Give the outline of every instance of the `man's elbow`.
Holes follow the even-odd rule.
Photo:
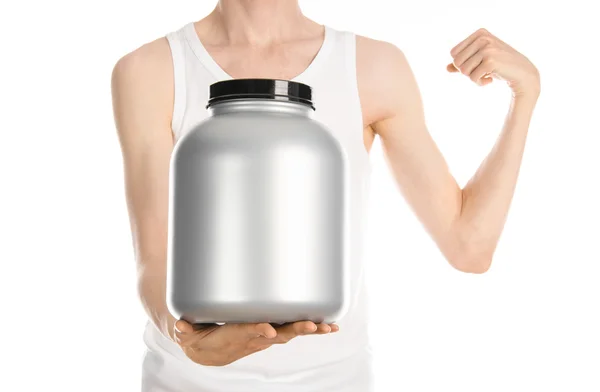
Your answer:
[[[452,267],[462,272],[476,274],[482,274],[486,272],[490,269],[492,262],[494,250],[492,247],[487,249],[481,250],[464,249],[460,252],[456,252],[452,257],[448,257],[448,260]]]

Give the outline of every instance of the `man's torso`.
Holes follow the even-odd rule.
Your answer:
[[[365,392],[371,381],[370,350],[368,342],[368,310],[363,275],[363,240],[366,223],[364,207],[366,203],[369,172],[368,152],[375,136],[369,124],[380,115],[372,98],[375,94],[371,85],[368,63],[362,57],[361,47],[369,49],[371,40],[331,29],[326,30],[325,41],[321,26],[301,37],[279,45],[259,48],[243,45],[223,45],[202,34],[203,29],[200,23],[191,24],[169,35],[166,55],[173,58],[173,75],[166,76],[174,87],[173,106],[166,108],[173,116],[173,134],[176,141],[207,116],[205,105],[209,85],[221,79],[255,77],[297,80],[311,85],[315,90],[316,119],[324,123],[336,134],[349,151],[353,200],[351,224],[353,228],[351,242],[356,246],[351,262],[352,295],[353,299],[348,316],[339,321],[340,332],[329,336],[305,337],[252,355],[223,368],[202,368],[191,362],[175,344],[160,334],[150,323],[144,336],[149,349],[145,360],[144,375],[146,385],[157,385],[167,379],[181,377],[180,384],[185,379],[193,384],[214,381],[220,378],[244,380],[248,383],[267,380],[275,386],[280,381],[290,388],[297,383],[302,386],[314,379],[315,386],[330,383],[349,383]],[[165,41],[160,40],[148,45],[164,45]],[[228,385],[229,391],[233,392],[234,386]]]

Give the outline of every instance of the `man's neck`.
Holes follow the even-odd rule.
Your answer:
[[[259,46],[265,46],[294,39],[301,35],[310,27],[315,25],[302,14],[297,0],[219,0],[215,9],[208,18],[211,20],[212,29],[214,33],[219,33],[228,44],[247,44]]]

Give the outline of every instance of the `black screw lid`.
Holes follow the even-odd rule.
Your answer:
[[[314,110],[312,99],[312,90],[310,86],[302,83],[292,81],[276,79],[233,79],[216,82],[210,86],[208,103],[207,108],[216,103],[240,99],[271,99],[280,101],[295,102],[304,104],[309,106]]]

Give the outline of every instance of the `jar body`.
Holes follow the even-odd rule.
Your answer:
[[[346,154],[341,145],[325,127],[309,117],[307,108],[295,103],[244,101],[218,104],[212,115],[177,142],[171,159],[167,285],[167,302],[173,315],[193,323],[273,322],[280,323],[304,320],[331,322],[338,320],[346,312],[348,305],[348,179]]]

